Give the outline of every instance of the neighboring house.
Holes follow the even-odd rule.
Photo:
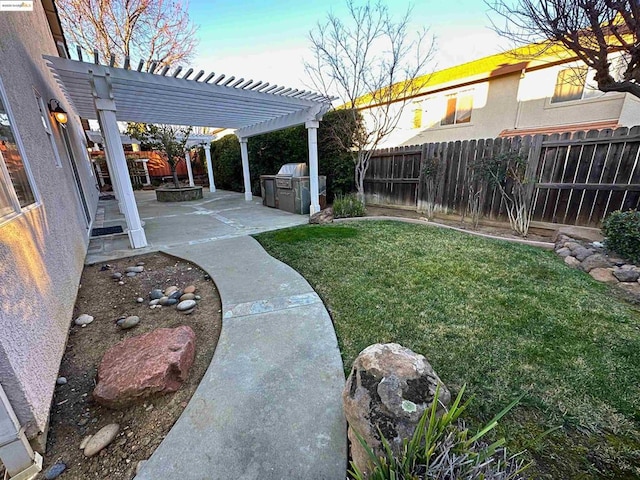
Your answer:
[[[13,432],[17,420],[31,442],[43,449],[51,403],[59,367],[65,346],[98,198],[95,178],[89,160],[86,142],[79,118],[67,101],[43,58],[43,54],[58,56],[66,55],[66,48],[53,0],[33,1],[33,11],[1,11],[0,17],[0,457],[11,474],[8,463],[20,439],[20,432]],[[67,124],[58,123],[50,110],[59,107],[67,112]]]
[[[581,63],[568,51],[558,47],[549,48],[542,53],[534,54],[535,45],[531,45],[504,53],[483,58],[464,64],[435,72],[415,80],[426,83],[418,94],[407,102],[397,127],[379,148],[435,142],[596,129],[640,125],[640,99],[625,93],[605,93],[598,91],[592,81],[594,72]],[[612,54],[612,66],[622,65],[621,54]],[[368,109],[376,106],[361,109],[366,120]]]

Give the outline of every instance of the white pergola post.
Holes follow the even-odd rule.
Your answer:
[[[207,170],[209,182],[209,188],[210,192],[215,192],[216,190],[214,179],[213,169],[210,149],[211,145],[207,143],[204,147],[207,165]]]
[[[110,81],[107,73],[100,75],[92,75],[94,102],[101,127],[106,155],[111,160],[112,178],[115,177],[121,195],[120,200],[127,225],[130,244],[133,249],[147,247],[146,236],[140,219],[130,178],[116,117],[116,105],[112,97]]]
[[[250,172],[249,167],[248,153],[247,142],[247,138],[243,137],[238,138],[240,142],[242,163],[244,185],[245,193],[245,201],[251,202],[253,198],[251,188]]]
[[[42,457],[33,451],[24,433],[4,391],[0,384],[0,460],[6,469],[10,479],[16,478],[27,479],[32,479],[42,470]]]
[[[309,167],[310,181],[310,194],[311,198],[310,211],[310,216],[320,211],[319,196],[318,162],[317,131],[319,125],[319,121],[308,121],[304,124],[308,132]]]
[[[121,203],[122,196],[118,182],[118,179],[114,172],[116,171],[109,153],[106,148],[103,137],[103,141],[102,145],[105,152],[105,161],[111,182],[112,192],[118,204],[119,213],[124,214],[124,209]],[[102,121],[98,115],[98,123],[101,130],[105,130],[102,125]]]
[[[186,150],[185,151],[185,160],[186,164],[189,183],[190,188],[195,186],[193,176],[191,164],[190,150],[188,149]]]

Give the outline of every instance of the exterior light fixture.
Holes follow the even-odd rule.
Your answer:
[[[55,99],[51,99],[49,103],[49,109],[52,114],[58,123],[62,124],[66,124],[68,120],[68,116],[66,111],[60,106],[59,101]],[[54,104],[56,105],[54,109]]]

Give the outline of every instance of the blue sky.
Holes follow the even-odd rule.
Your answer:
[[[239,77],[258,79],[294,88],[304,88],[308,84],[303,67],[303,58],[310,56],[308,34],[320,20],[324,20],[329,10],[340,16],[346,9],[344,0],[307,1],[301,0],[234,0],[191,0],[189,9],[191,18],[200,26],[198,34],[200,41],[193,67]],[[413,16],[416,28],[429,25],[431,33],[436,34],[437,50],[433,68],[440,69],[499,52],[510,46],[489,29],[488,8],[482,0],[423,0],[412,3],[397,0],[386,3],[398,17],[405,12],[409,5],[413,5]]]

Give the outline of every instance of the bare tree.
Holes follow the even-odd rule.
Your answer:
[[[636,0],[499,0],[487,4],[504,19],[504,25],[499,25],[493,22],[494,28],[498,33],[520,44],[547,41],[546,45],[560,43],[596,72],[594,79],[600,91],[607,92],[628,92],[640,98],[640,52],[639,35],[640,23],[640,3]],[[613,65],[611,55],[615,52],[622,52],[623,65]]]
[[[192,131],[193,127],[189,127],[161,124],[154,124],[136,123],[130,122],[127,126],[127,134],[143,143],[144,149],[157,150],[161,152],[165,155],[171,171],[175,189],[180,188],[179,180],[177,174],[177,164],[183,160],[186,162],[184,155],[186,144]]]
[[[110,59],[111,55],[115,55],[118,62],[122,62],[125,56],[130,57],[132,63],[142,59],[145,63],[145,69],[149,69],[154,62],[158,65],[167,65],[190,59],[198,42],[195,36],[197,28],[191,21],[188,14],[188,4],[177,0],[57,0],[56,2],[64,31],[70,43],[78,45],[87,52],[97,51],[104,61]]]
[[[364,202],[364,180],[373,150],[396,128],[405,105],[424,85],[427,79],[422,74],[433,53],[433,41],[429,41],[426,50],[424,45],[427,31],[410,32],[411,8],[398,20],[393,19],[387,7],[381,3],[356,5],[350,0],[347,4],[348,14],[343,18],[330,13],[325,22],[320,22],[310,34],[313,62],[304,62],[307,73],[315,89],[331,97],[337,96],[342,105],[337,108],[349,111],[349,115],[339,116],[336,122],[332,123],[333,137],[346,150],[351,152],[355,166],[355,181],[359,199]]]

